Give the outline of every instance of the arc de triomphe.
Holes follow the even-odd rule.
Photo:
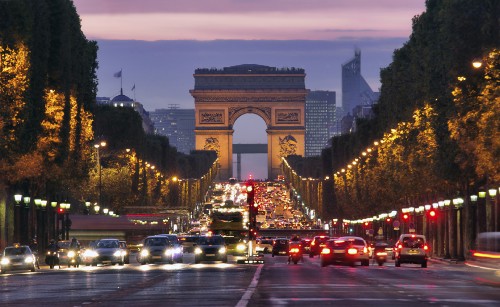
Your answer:
[[[305,100],[307,92],[305,85],[305,73],[303,69],[297,68],[279,68],[252,64],[244,64],[220,69],[196,69],[194,74],[195,84],[194,89],[189,91],[195,100],[195,146],[197,150],[215,150],[218,154],[220,169],[220,178],[224,180],[231,177],[233,173],[232,163],[233,151],[233,125],[240,116],[250,113],[260,116],[266,122],[268,139],[268,179],[275,179],[280,171],[281,158],[293,154],[304,156],[305,132]]]

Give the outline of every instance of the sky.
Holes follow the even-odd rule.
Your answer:
[[[194,87],[193,73],[196,68],[220,68],[242,64],[257,64],[278,67],[295,67],[304,68],[306,73],[306,88],[313,90],[331,90],[337,93],[337,105],[341,105],[341,65],[353,58],[355,48],[361,49],[361,73],[374,91],[380,88],[379,71],[391,63],[394,50],[403,46],[411,34],[412,18],[425,10],[425,0],[204,0],[73,0],[74,4],[81,19],[82,29],[87,38],[98,42],[98,96],[112,97],[119,94],[122,85],[124,94],[142,103],[148,112],[175,104],[182,108],[194,108],[194,101],[188,91]],[[234,127],[234,143],[267,143],[264,121],[257,116],[249,114],[239,118]],[[266,178],[266,155],[243,156],[242,171],[245,178],[250,172],[256,178]],[[112,77],[122,69],[122,79]],[[250,163],[253,158],[261,162]]]

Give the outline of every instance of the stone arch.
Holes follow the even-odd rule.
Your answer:
[[[281,156],[291,153],[304,156],[305,136],[305,98],[308,92],[305,86],[305,70],[298,68],[279,68],[252,64],[244,64],[221,69],[211,68],[195,69],[195,86],[190,92],[195,101],[195,144],[197,150],[209,149],[217,151],[219,160],[219,179],[224,180],[232,177],[233,164],[232,160],[233,150],[233,126],[238,118],[246,114],[255,114],[263,119],[267,127],[268,178],[275,178],[280,172]]]

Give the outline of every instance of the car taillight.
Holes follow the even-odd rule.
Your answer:
[[[321,252],[321,254],[326,254],[324,255],[329,254],[331,253],[331,250],[328,248],[323,248]]]
[[[385,256],[388,254],[385,252],[377,252],[376,255],[379,256]]]
[[[358,252],[359,251],[355,248],[349,248],[347,251],[348,254],[353,255],[357,254]]]
[[[367,247],[364,247],[363,250],[364,253],[367,253],[368,251]]]
[[[399,244],[397,248],[401,249],[402,247],[401,243],[400,246]]]
[[[424,245],[424,249],[426,252],[429,248],[427,245]]]
[[[312,241],[311,246],[314,246],[315,244],[315,242],[313,242]]]

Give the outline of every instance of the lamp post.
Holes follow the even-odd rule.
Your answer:
[[[88,215],[90,214],[90,208],[91,202],[87,201],[85,203],[85,214]]]
[[[28,217],[29,215],[29,208],[31,204],[31,198],[28,196],[26,196],[22,198],[25,206],[21,208],[21,226],[20,243],[23,244],[27,244],[29,239],[28,240],[28,235],[29,227],[28,229],[29,221]]]
[[[444,254],[447,259],[451,258],[450,249],[450,216],[451,212],[450,207],[451,201],[450,199],[446,199],[445,201],[444,199],[444,207],[446,212],[445,215],[445,221],[444,225],[445,229],[444,234],[444,241],[445,239],[444,246]]]
[[[14,241],[16,242],[20,242],[20,204],[22,200],[23,196],[21,194],[17,194],[13,196],[15,201],[16,202],[14,210]]]
[[[100,148],[102,148],[106,146],[107,145],[106,141],[101,141],[101,142],[94,144],[94,146],[96,149],[97,156],[98,172],[99,179],[98,190],[98,202],[100,206],[102,203],[102,197],[101,199],[102,191],[102,172],[101,167],[100,152]]]
[[[497,189],[495,188],[493,189],[489,189],[488,191],[488,195],[490,196],[493,203],[492,213],[493,221],[492,225],[493,227],[493,231],[499,231],[498,211],[497,198]]]

